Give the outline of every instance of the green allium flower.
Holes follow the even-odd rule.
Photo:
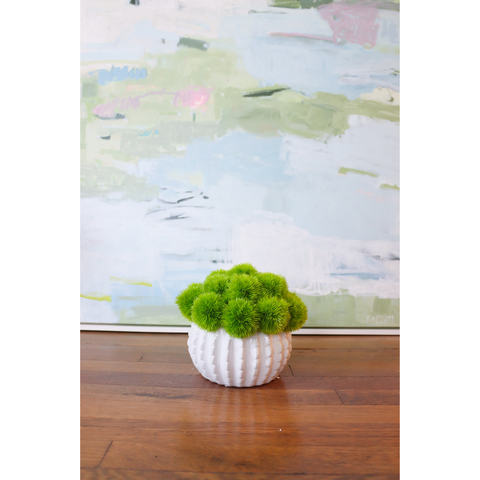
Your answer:
[[[213,271],[205,278],[208,279],[212,277],[218,275],[229,274],[229,271],[221,269]]]
[[[224,311],[222,319],[222,325],[225,330],[230,336],[238,338],[246,338],[256,333],[258,329],[259,318],[254,303],[244,298],[238,298],[230,301]]]
[[[260,319],[260,323],[259,330],[263,333],[270,335],[278,334],[284,331],[290,319],[289,305],[283,298],[271,297],[264,297],[256,304]]]
[[[222,315],[225,307],[225,303],[221,296],[213,292],[206,292],[208,293],[203,293],[196,298],[192,307],[192,321],[197,324],[201,328],[210,332],[214,332],[220,328],[221,324]]]
[[[207,277],[204,283],[204,292],[213,292],[224,297],[230,282],[231,277],[225,274],[215,274],[217,275]]]
[[[176,297],[176,302],[179,307],[180,311],[184,317],[191,321],[191,309],[195,300],[203,291],[203,284],[199,283],[192,283]]]
[[[251,264],[247,263],[243,263],[235,266],[230,269],[229,272],[231,274],[238,274],[255,275],[258,273],[257,271]]]
[[[230,277],[230,282],[226,291],[226,296],[227,300],[233,300],[239,298],[244,298],[254,302],[258,299],[262,292],[261,284],[260,283],[256,276],[244,274],[235,274]]]
[[[283,276],[271,273],[260,273],[251,265],[246,263],[234,266],[231,270],[217,270],[210,273],[203,284],[192,284],[177,296],[176,302],[182,314],[188,319],[206,331],[213,332],[223,327],[231,337],[246,338],[260,331],[270,335],[297,330],[302,327],[307,318],[307,308],[298,295],[288,291],[288,284]]]
[[[302,327],[307,319],[308,314],[307,309],[305,305],[301,299],[294,293],[288,292],[287,300],[289,307],[290,319],[286,327],[285,331],[291,332],[297,330]]]
[[[265,296],[274,297],[286,297],[288,290],[287,282],[283,276],[270,273],[261,273],[256,276],[262,285]]]

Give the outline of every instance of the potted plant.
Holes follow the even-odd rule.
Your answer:
[[[246,263],[235,266],[229,270],[217,270],[210,273],[203,283],[192,283],[176,297],[176,302],[183,316],[193,323],[188,338],[188,349],[194,365],[203,376],[213,382],[228,386],[249,387],[268,383],[278,376],[290,357],[292,339],[291,332],[301,328],[307,319],[307,308],[300,298],[294,293],[288,291],[287,283],[284,277],[273,273],[260,273],[251,264]]]

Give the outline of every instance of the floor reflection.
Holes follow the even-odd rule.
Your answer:
[[[182,420],[179,435],[180,440],[179,444],[187,463],[193,462],[196,466],[209,463],[222,464],[224,468],[233,462],[237,465],[244,467],[248,465],[248,457],[249,447],[263,446],[299,445],[301,433],[296,423],[292,396],[282,379],[280,373],[280,377],[265,385],[248,388],[241,388],[218,386],[211,388],[198,389],[198,397],[189,402],[182,403]],[[218,450],[212,449],[212,445],[218,445]]]

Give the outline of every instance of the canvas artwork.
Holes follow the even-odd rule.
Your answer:
[[[202,282],[211,271],[247,261],[259,270],[281,274],[309,308],[307,327],[399,327],[399,1],[345,0],[81,0],[81,322],[86,323],[161,325],[188,325],[175,304],[176,295],[192,282]]]

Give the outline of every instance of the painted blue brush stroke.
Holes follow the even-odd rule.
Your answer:
[[[159,159],[139,159],[139,168],[145,176],[149,184],[163,186],[170,171],[202,171],[204,175],[207,189],[209,184],[218,184],[223,176],[227,174],[244,181],[261,185],[276,185],[280,182],[288,181],[289,177],[283,172],[285,165],[285,160],[280,159],[281,137],[260,137],[246,133],[235,132],[211,141],[195,140],[188,145],[186,155],[182,157],[163,156]],[[178,188],[183,188],[184,184],[180,181],[170,180],[169,187]]]
[[[97,72],[97,83],[102,86],[114,82],[128,80],[141,80],[147,78],[147,69],[145,68],[137,69],[139,68],[133,68],[129,69],[128,66],[118,67],[113,66],[110,70],[105,69],[101,69],[93,72],[89,72],[91,75]]]
[[[110,61],[141,60],[147,52],[153,55],[162,54],[168,54],[176,51],[180,36],[170,32],[159,30],[148,19],[137,23],[131,29],[122,32],[113,42],[92,44],[87,43],[82,45],[81,61]]]
[[[382,278],[385,278],[385,274],[370,273],[366,273],[360,272],[358,273],[331,273],[331,276],[353,276],[363,280],[378,280]]]

